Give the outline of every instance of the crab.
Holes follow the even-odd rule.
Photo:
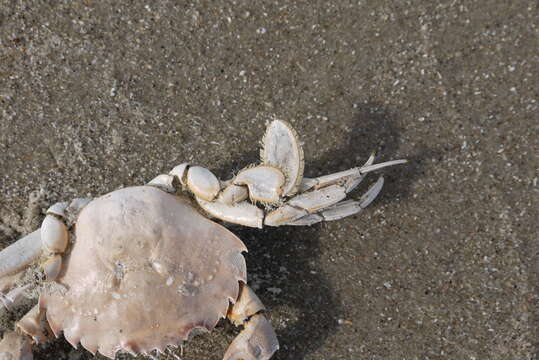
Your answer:
[[[81,198],[55,204],[48,209],[40,228],[0,251],[0,306],[12,311],[23,301],[32,285],[23,281],[25,272],[36,269],[44,280],[34,287],[39,293],[38,303],[17,322],[13,331],[5,331],[0,344],[0,359],[32,360],[32,346],[63,335],[73,347],[82,346],[93,354],[99,353],[113,360],[118,352],[149,355],[180,345],[196,333],[213,329],[222,317],[244,328],[225,352],[224,360],[269,360],[279,347],[275,331],[265,316],[265,307],[247,283],[246,265],[243,252],[248,251],[242,241],[226,228],[211,219],[258,228],[265,226],[307,225],[340,219],[360,212],[374,200],[383,186],[383,176],[357,201],[345,199],[369,172],[406,161],[398,160],[375,164],[373,154],[363,166],[315,178],[304,178],[303,151],[297,134],[287,122],[273,119],[264,135],[259,164],[246,167],[228,181],[220,181],[209,169],[184,163],[173,168],[169,174],[159,175],[144,186],[127,187],[94,199]]]

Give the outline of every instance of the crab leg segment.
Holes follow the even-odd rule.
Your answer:
[[[0,252],[0,278],[17,272],[21,270],[39,258],[42,252],[42,243],[40,230],[37,230],[20,239]]]
[[[266,217],[264,223],[269,226],[277,226],[290,223],[310,213],[313,213],[325,208],[329,207],[337,203],[346,197],[345,187],[337,185],[331,185],[331,186],[299,195],[293,198],[285,205],[269,213]]]
[[[241,202],[249,198],[249,192],[246,186],[237,185],[233,184],[229,184],[223,190],[218,197],[217,201],[226,204],[230,205]]]
[[[42,265],[45,274],[48,281],[55,281],[58,276],[61,270],[62,264],[62,257],[59,255],[55,255],[50,258],[44,263]]]
[[[61,255],[67,249],[69,238],[67,226],[65,222],[66,215],[66,210],[70,213],[76,214],[88,203],[87,199],[75,199],[69,206],[65,203],[58,203],[52,206],[47,210],[47,214],[41,226],[41,236],[44,247],[49,258],[41,265],[48,281],[55,281],[61,271],[62,263],[62,259]]]
[[[248,317],[256,314],[260,312],[265,310],[265,308],[261,301],[251,288],[245,284],[240,282],[240,293],[238,298],[236,302],[231,306],[227,315],[227,318],[231,321],[237,326],[242,325],[248,320]]]
[[[3,293],[10,290],[11,289],[16,286],[17,281],[21,279],[23,277],[23,273],[22,272],[18,272],[13,275],[5,276],[7,277],[0,278],[0,293]]]
[[[218,194],[220,190],[220,183],[216,176],[209,170],[203,167],[197,166],[193,166],[188,169],[187,178],[187,184],[189,188],[197,197],[207,201],[212,201]]]
[[[6,332],[3,338],[0,342],[0,359],[19,360],[32,360],[33,358],[30,340],[29,338],[16,332]]]
[[[169,175],[161,175],[148,184],[151,185],[155,185],[153,182],[160,177],[166,176],[171,177],[177,181],[183,186],[188,188],[196,197],[206,201],[213,201],[217,196],[221,190],[221,183],[217,177],[209,170],[200,166],[191,166],[187,163],[183,163],[172,169]]]
[[[198,203],[206,212],[215,217],[225,221],[251,227],[262,228],[264,216],[263,210],[245,201],[235,204],[228,205],[228,204],[217,202],[210,202],[197,197],[196,199]]]
[[[345,217],[357,214],[365,208],[375,199],[382,189],[384,181],[383,177],[380,177],[374,185],[357,201],[350,200],[342,201],[317,213],[307,215],[296,220],[288,222],[287,225],[308,226],[323,221],[332,221],[341,219]]]
[[[67,227],[64,222],[55,215],[50,214],[46,216],[41,226],[41,238],[44,246],[49,252],[54,253],[63,253],[67,247],[68,241],[68,236]]]
[[[269,166],[256,166],[258,167],[249,168],[242,171],[238,174],[234,180],[234,184],[239,185],[247,185],[249,189],[249,196],[252,201],[259,201],[267,203],[279,203],[283,191],[282,188],[285,182],[285,178],[282,172],[276,168]]]
[[[37,343],[41,343],[49,340],[52,334],[52,330],[49,328],[44,309],[40,308],[40,304],[36,304],[16,325],[17,329],[18,329],[23,333],[30,337]]]
[[[49,339],[51,332],[45,319],[45,314],[38,304],[31,310],[16,324],[16,331],[5,333],[3,338],[0,342],[0,360],[33,360],[31,344],[31,338],[35,343],[40,343]]]
[[[260,153],[261,161],[266,165],[282,170],[286,178],[286,182],[283,187],[283,196],[289,196],[296,193],[303,177],[304,163],[304,153],[297,134],[295,130],[287,122],[279,120],[274,120],[268,125],[267,130],[263,138],[263,147]]]
[[[29,283],[28,285],[17,287],[5,295],[0,294],[0,301],[4,306],[8,310],[12,310],[18,307],[22,302],[25,298],[25,291],[30,287]]]
[[[279,349],[278,341],[275,333],[268,320],[262,315],[254,315],[246,324],[244,329],[235,339],[231,344],[224,356],[224,360],[269,360],[274,353]]]
[[[303,192],[312,189],[319,189],[334,184],[342,184],[345,188],[347,193],[351,192],[364,178],[367,173],[386,167],[406,163],[408,160],[397,160],[385,162],[377,164],[373,164],[374,159],[374,155],[372,155],[362,167],[354,168],[336,173],[327,175],[312,179],[305,177],[301,185],[301,189]]]
[[[316,189],[333,184],[338,183],[342,183],[346,187],[347,193],[351,191],[356,187],[357,187],[364,177],[364,174],[358,173],[358,168],[353,168],[347,170],[323,176],[316,178],[303,178],[302,182],[300,186],[300,191],[303,192],[307,191],[311,189]],[[376,155],[372,153],[368,160],[364,163],[363,167],[368,166],[373,164]]]
[[[259,299],[247,285],[243,285],[237,302],[233,305],[229,311],[228,318],[236,325],[244,324],[245,328],[235,339],[231,344],[224,356],[224,360],[269,360],[272,356],[279,348],[278,341],[275,332],[267,319],[258,312],[265,310],[263,305]]]
[[[71,213],[76,214],[88,201],[81,199],[75,199],[68,207],[68,203],[57,203],[50,207],[40,229],[29,234],[0,252],[0,279],[5,278],[22,270],[27,266],[37,261],[45,253],[49,258],[42,266],[47,276],[47,280],[54,280],[58,275],[61,269],[62,260],[60,254],[66,250],[68,243],[68,234],[67,227],[64,221],[67,209]],[[17,301],[23,298],[25,287],[15,289],[3,297],[5,307],[9,309],[16,306]]]

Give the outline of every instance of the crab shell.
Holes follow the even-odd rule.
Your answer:
[[[80,213],[75,226],[76,239],[65,261],[56,285],[46,288],[41,295],[40,304],[56,337],[63,331],[65,337],[75,348],[79,343],[92,353],[98,352],[112,359],[119,350],[134,353],[148,353],[156,349],[162,351],[169,345],[177,345],[188,338],[190,331],[196,328],[211,330],[227,312],[230,303],[237,300],[239,289],[239,281],[246,282],[246,265],[242,253],[247,248],[234,234],[200,214],[191,206],[189,200],[169,194],[149,185],[118,190],[91,201]]]

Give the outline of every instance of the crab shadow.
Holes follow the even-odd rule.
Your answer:
[[[245,242],[249,250],[246,256],[250,285],[255,287],[257,293],[268,308],[268,314],[275,328],[280,342],[281,350],[275,355],[275,359],[303,359],[325,344],[329,336],[339,331],[338,319],[344,315],[339,294],[335,292],[319,261],[323,247],[322,243],[331,240],[320,237],[322,224],[317,224],[310,227],[299,227],[287,226],[275,228],[253,229],[232,226],[231,230]],[[382,160],[394,159],[404,154],[397,154],[400,132],[395,123],[396,118],[395,114],[374,104],[369,104],[359,110],[357,114],[347,125],[351,129],[349,137],[344,139],[325,139],[340,145],[331,152],[324,154],[306,154],[305,176],[317,176],[339,171],[357,166],[356,156],[366,159],[373,150],[383,155]],[[391,201],[394,196],[406,197],[421,165],[408,167],[393,168],[386,172],[386,183],[391,183],[383,192],[377,201],[382,203]],[[230,168],[238,168],[257,161],[258,153],[252,152],[220,169],[220,175],[226,177]],[[412,155],[412,162],[422,157]],[[351,198],[359,197],[356,192]],[[377,177],[371,175],[371,181]]]

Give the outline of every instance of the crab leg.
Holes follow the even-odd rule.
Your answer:
[[[208,169],[198,166],[191,166],[185,163],[175,167],[168,175],[160,175],[151,181],[148,185],[160,187],[164,190],[168,188],[170,192],[176,192],[171,190],[175,183],[179,183],[193,193],[198,204],[210,215],[225,221],[251,227],[262,227],[264,214],[262,210],[245,200],[248,194],[247,186],[243,186],[243,184],[249,182],[253,176],[259,175],[251,171],[247,172],[241,179],[241,184],[227,183],[222,182]],[[263,171],[276,175],[270,170],[264,169]],[[265,188],[259,191],[264,192]]]
[[[39,258],[42,252],[42,244],[40,230],[37,230],[20,239],[0,252],[0,278],[16,273]]]
[[[222,220],[229,222],[251,227],[262,228],[264,216],[263,210],[252,204],[247,201],[242,201],[242,202],[230,205],[219,202],[211,202],[198,198],[196,199],[201,208],[203,209],[211,215]]]
[[[33,232],[20,239],[0,252],[0,278],[13,274],[23,269],[28,265],[36,261],[42,254],[44,250],[54,253],[63,253],[67,245],[68,237],[66,225],[62,220],[67,203],[56,203],[47,210],[47,214],[42,224],[40,229]]]
[[[41,343],[50,339],[51,331],[45,319],[45,313],[39,304],[33,307],[16,325],[15,331],[5,333],[3,338],[0,342],[0,359],[19,360],[33,360],[31,344],[31,340],[36,343]]]
[[[21,360],[32,360],[33,358],[30,339],[22,334],[15,332],[6,332],[3,338],[0,342],[0,359]]]
[[[23,272],[19,272],[12,275],[1,278],[0,279],[0,293],[3,293],[10,290],[11,289],[16,285],[17,281],[21,279],[23,275]]]
[[[46,341],[51,338],[52,332],[46,320],[45,311],[39,303],[33,307],[20,321],[16,323],[16,328],[26,335],[32,338],[35,343],[41,343]]]
[[[304,192],[313,189],[318,189],[329,186],[333,184],[341,184],[345,187],[346,193],[351,192],[364,178],[367,173],[386,167],[406,163],[408,160],[395,160],[377,164],[373,164],[374,158],[374,153],[363,166],[332,174],[327,175],[312,179],[310,178],[304,178],[301,187],[301,191]]]
[[[68,233],[67,226],[65,222],[68,215],[72,215],[75,217],[78,213],[89,201],[88,199],[75,199],[70,203],[64,202],[54,204],[47,210],[46,215],[39,230],[33,232],[20,239],[0,252],[0,285],[5,288],[13,285],[9,278],[29,265],[38,261],[44,254],[47,259],[42,265],[48,280],[54,280],[60,272],[62,263],[61,255],[66,250],[68,243]],[[23,298],[24,291],[27,287],[21,287],[13,290],[1,299],[7,309],[16,306],[17,301]]]
[[[269,360],[271,357],[279,348],[278,342],[275,333],[268,320],[262,315],[254,315],[245,325],[245,329],[236,337],[229,347],[223,359],[226,360]]]
[[[171,177],[193,193],[199,205],[209,214],[224,221],[252,227],[291,225],[310,225],[318,222],[335,220],[358,213],[375,199],[383,185],[383,178],[379,179],[371,189],[358,201],[343,201],[349,193],[357,187],[368,173],[390,166],[406,163],[408,160],[395,160],[374,164],[374,152],[362,166],[315,178],[303,178],[304,164],[303,151],[296,132],[286,121],[274,120],[269,124],[263,139],[263,147],[261,151],[261,165],[249,167],[241,171],[232,179],[226,182],[219,181],[211,171],[198,166],[191,167],[187,164],[182,164],[174,168],[165,180],[163,176],[159,185],[155,180],[149,184],[163,187],[165,183],[172,184]],[[265,206],[268,213],[256,206],[257,202]]]
[[[277,337],[270,323],[260,312],[265,309],[262,303],[256,295],[247,285],[243,284],[237,302],[232,306],[227,316],[234,324],[238,325],[242,324],[246,327],[232,342],[224,356],[224,360],[269,360],[272,356],[279,348]]]
[[[383,177],[380,177],[376,183],[363,195],[359,201],[348,200],[342,201],[328,208],[324,209],[318,213],[312,213],[293,221],[286,223],[286,225],[307,226],[323,221],[332,221],[341,219],[358,213],[368,206],[375,199],[382,189],[384,181]]]

